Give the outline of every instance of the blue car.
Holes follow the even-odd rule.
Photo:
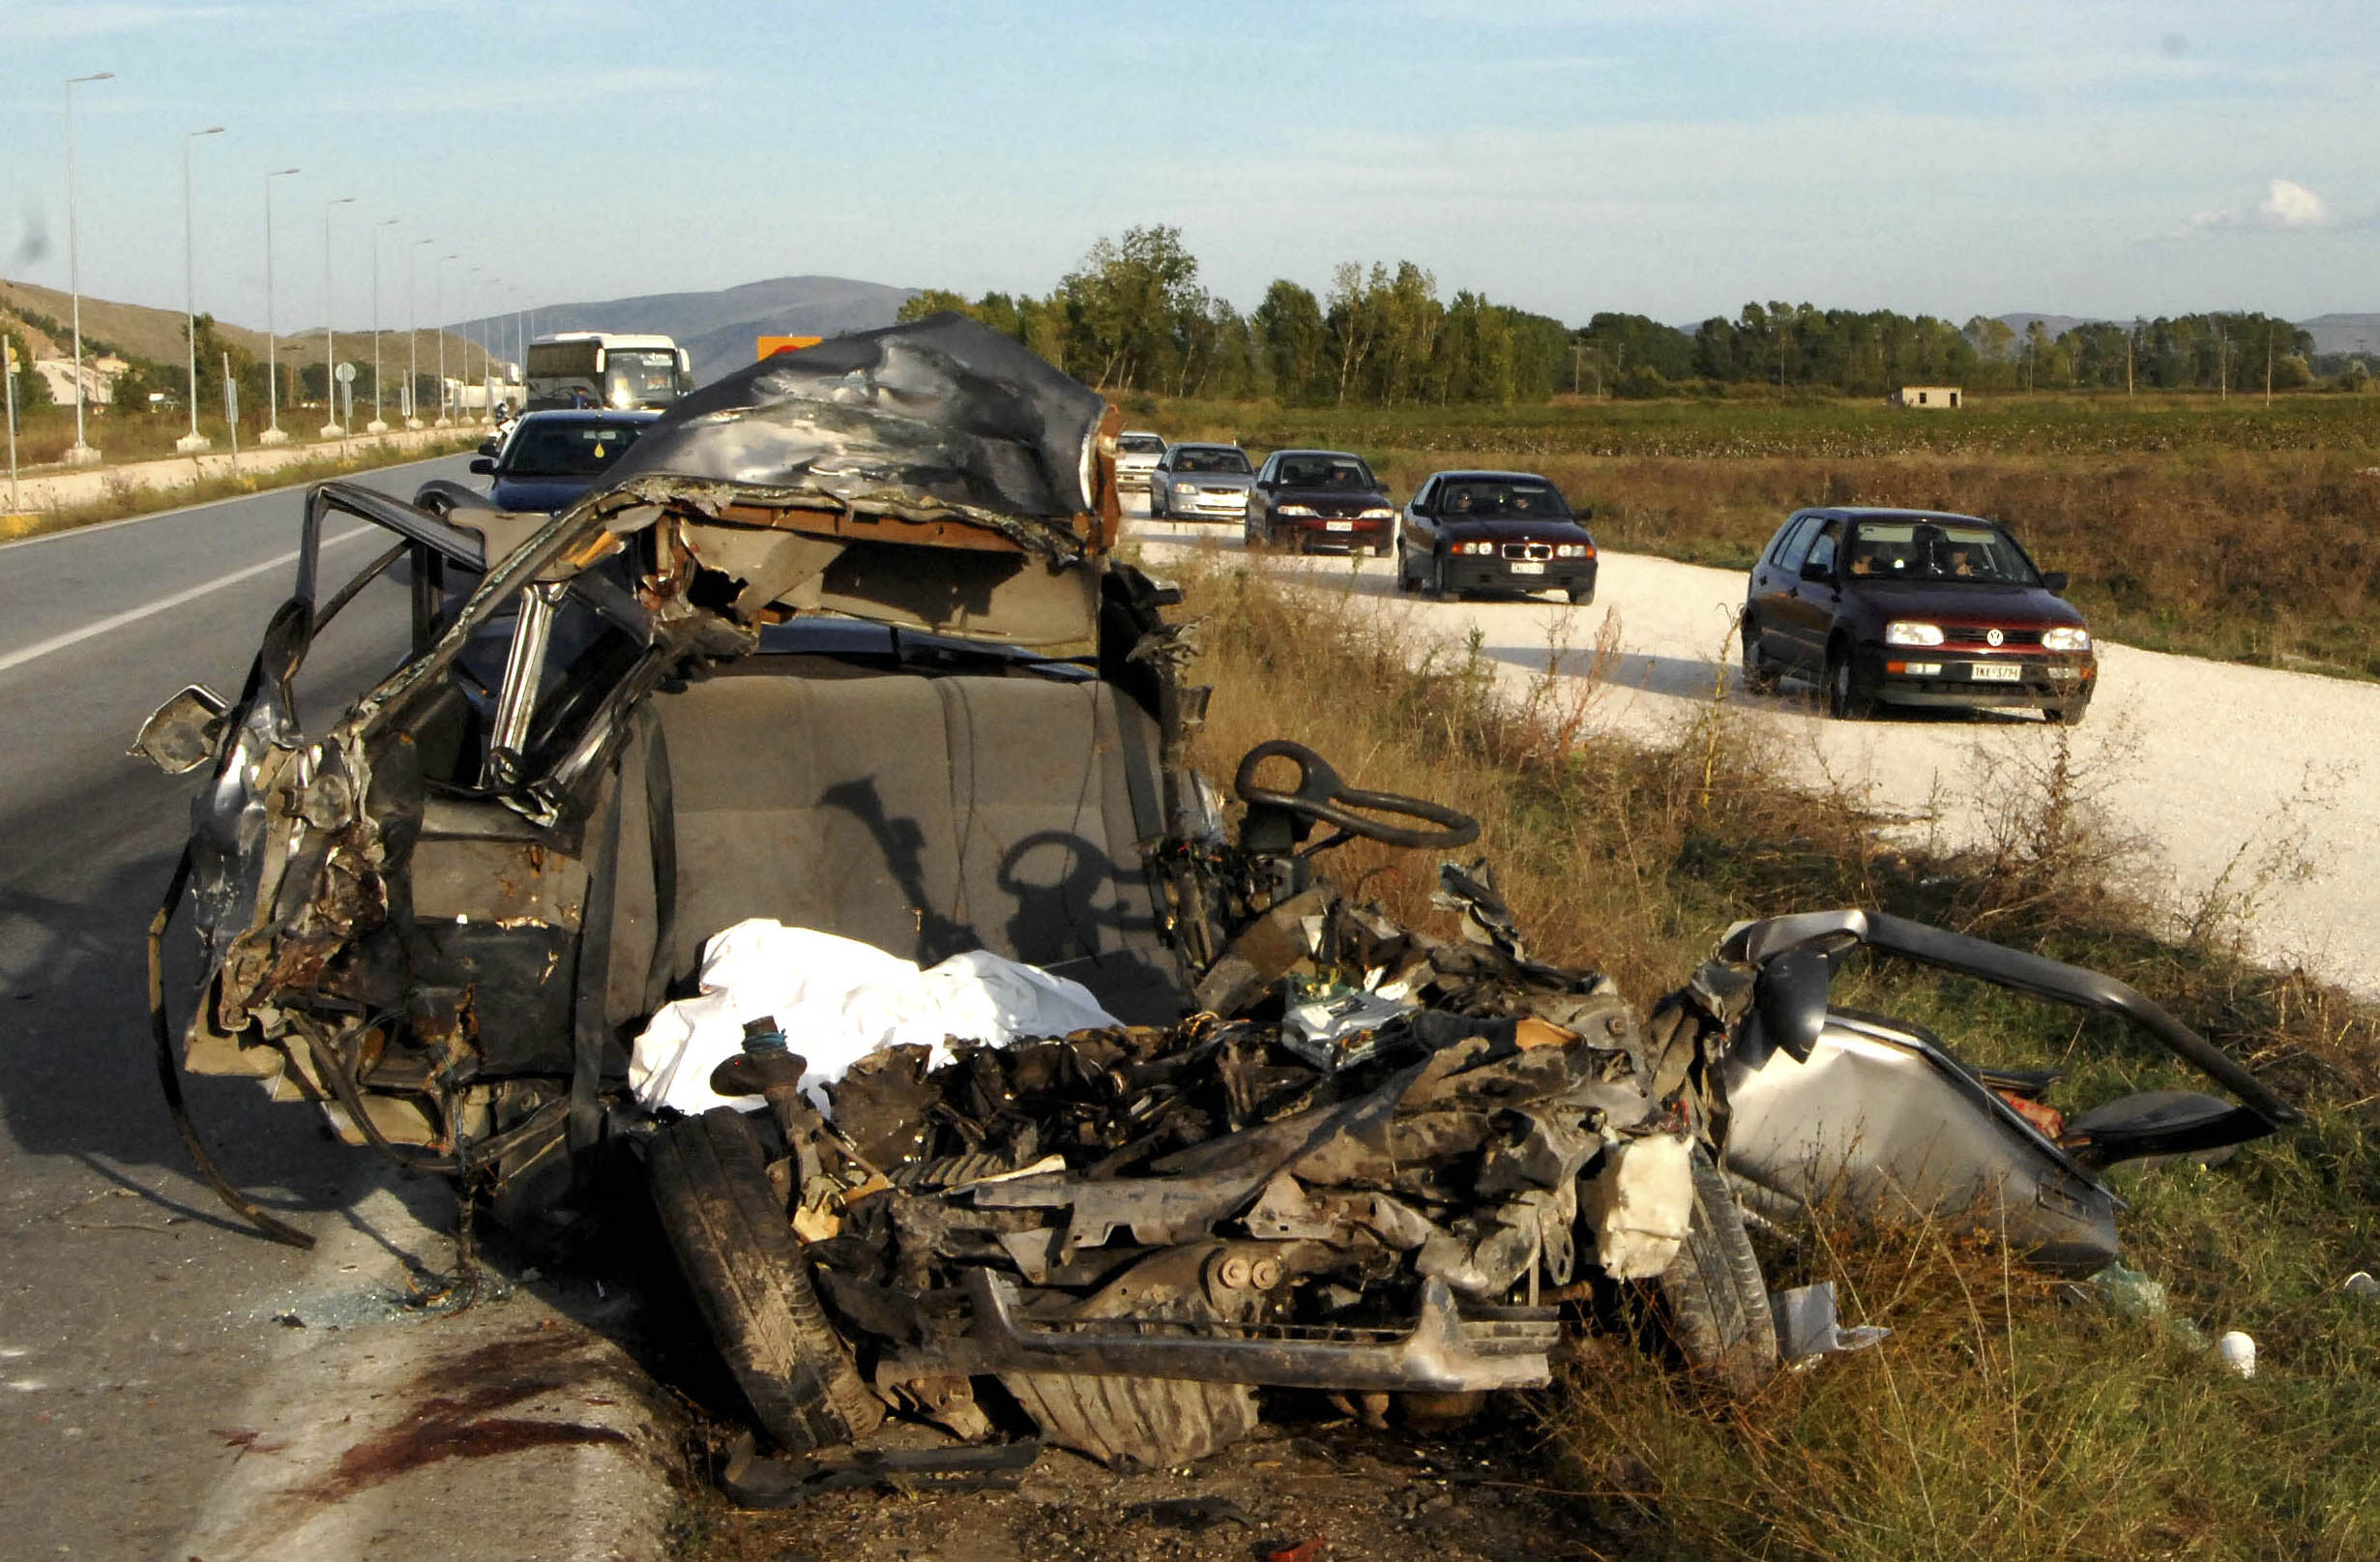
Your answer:
[[[595,486],[598,480],[661,415],[651,410],[544,410],[526,413],[515,422],[499,451],[482,455],[471,462],[470,471],[493,478],[487,497],[497,509],[517,514],[560,512]]]

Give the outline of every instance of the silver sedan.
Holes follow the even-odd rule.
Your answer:
[[[1234,444],[1180,443],[1170,446],[1150,476],[1150,515],[1157,519],[1240,521],[1245,518],[1254,473],[1246,453]]]

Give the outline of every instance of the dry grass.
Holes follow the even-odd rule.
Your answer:
[[[2380,1080],[2380,1016],[2329,988],[2239,960],[2215,923],[2173,940],[2110,880],[2120,856],[2086,807],[2093,778],[2053,759],[1992,840],[1959,857],[1887,844],[1846,801],[1778,787],[1754,742],[1716,700],[1696,723],[1651,750],[1590,737],[1593,691],[1546,679],[1507,699],[1481,656],[1416,653],[1392,610],[1226,567],[1219,557],[1186,572],[1216,698],[1198,758],[1218,778],[1256,740],[1292,735],[1323,752],[1353,784],[1449,800],[1478,814],[1501,886],[1546,957],[1609,970],[1641,1003],[1685,977],[1731,919],[1861,903],[1970,929],[2124,976],[2309,1106],[2307,1127],[2248,1147],[2224,1168],[2120,1169],[2129,1260],[2167,1285],[2175,1314],[2211,1334],[2243,1327],[2262,1347],[2257,1379],[2231,1379],[2183,1329],[2077,1305],[1995,1247],[1940,1233],[1832,1229],[1769,1246],[1772,1283],[1836,1279],[1852,1317],[1896,1330],[1884,1347],[1782,1378],[1749,1404],[1706,1399],[1623,1340],[1594,1341],[1548,1411],[1548,1438],[1592,1524],[1581,1543],[1605,1554],[1636,1556],[2357,1556],[2380,1540],[2380,1309],[2336,1290],[2347,1271],[2380,1266],[2380,1159],[2373,1134]],[[1838,1000],[1921,1019],[1977,1060],[2067,1069],[2058,1103],[2071,1108],[2130,1089],[2200,1083],[2111,1023],[2025,1002],[1964,979],[1871,964],[1840,979]],[[1430,927],[1430,861],[1359,844],[1334,852],[1330,872]]]

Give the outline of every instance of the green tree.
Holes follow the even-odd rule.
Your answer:
[[[1196,287],[1197,262],[1181,244],[1179,228],[1157,225],[1128,229],[1121,240],[1100,239],[1060,284],[1057,294],[1066,315],[1064,367],[1096,386],[1144,390],[1163,386],[1176,369],[1180,354],[1175,335],[1188,310],[1204,310],[1204,294]]]
[[[20,421],[30,413],[48,409],[52,403],[46,380],[32,368],[33,355],[28,339],[21,331],[0,332],[0,336],[14,351],[16,368],[15,393]]]
[[[1250,318],[1260,355],[1278,397],[1285,404],[1295,405],[1317,398],[1321,389],[1327,331],[1321,306],[1311,292],[1296,282],[1283,279],[1275,280]]]
[[[946,289],[928,288],[920,291],[902,302],[896,312],[896,322],[909,323],[924,319],[933,314],[946,311],[973,315],[976,311],[959,293]]]

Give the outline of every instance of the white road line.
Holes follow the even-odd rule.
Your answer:
[[[302,550],[294,549],[247,568],[0,656],[0,672],[5,672],[78,643],[189,603],[264,574],[295,564]],[[323,540],[323,549],[376,533],[376,528],[364,525]]]

